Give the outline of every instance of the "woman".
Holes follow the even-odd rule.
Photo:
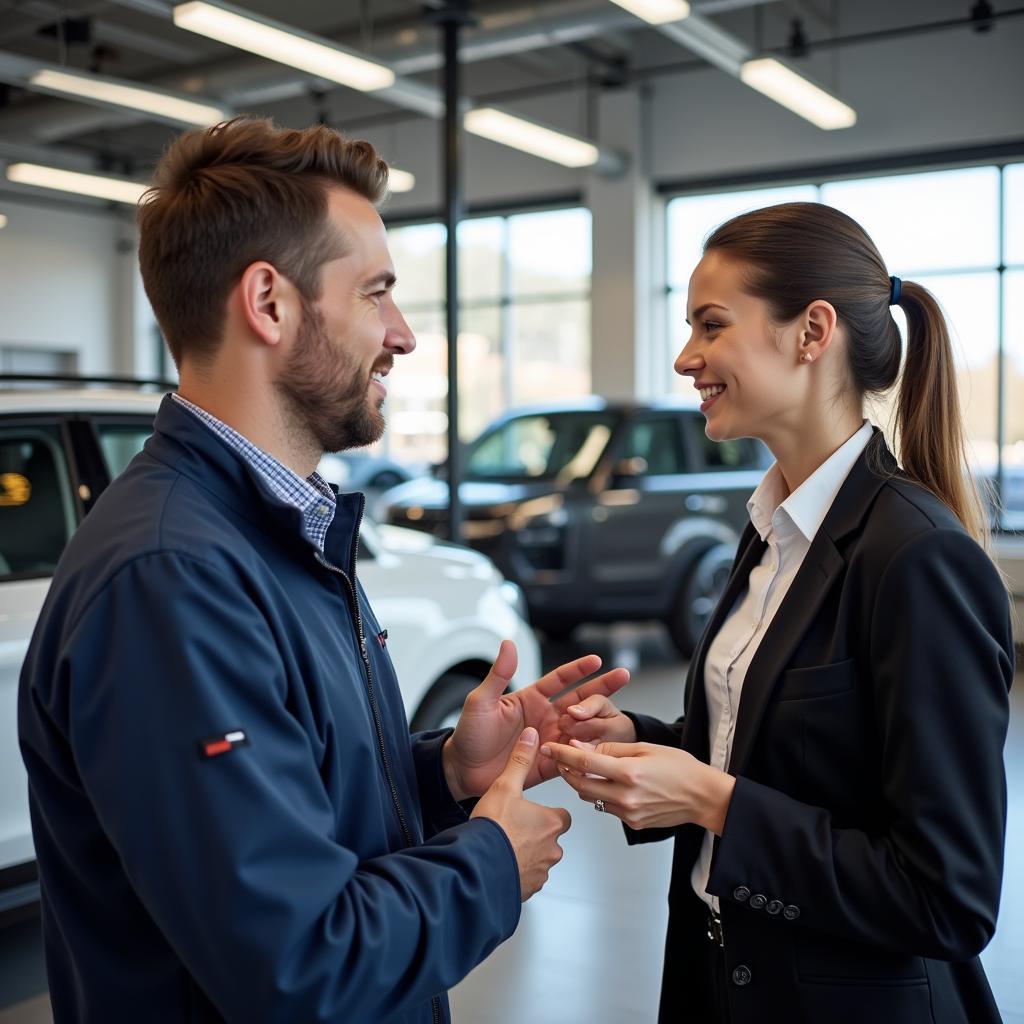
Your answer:
[[[889,276],[877,249],[855,221],[827,206],[793,202],[736,217],[713,232],[689,284],[690,335],[675,367],[699,389],[710,439],[758,437],[778,460],[754,493],[731,576],[689,668],[684,717],[673,724],[618,711],[606,697],[592,696],[562,716],[561,729],[574,742],[546,747],[580,797],[624,820],[631,843],[675,837],[661,1022],[984,1022],[1000,1020],[977,955],[993,935],[1000,891],[1006,804],[1003,759],[1014,648],[1007,592],[984,547],[986,529],[980,502],[969,482],[952,350],[941,310],[927,289]],[[896,414],[902,469],[863,414],[864,397],[888,391],[900,377]],[[889,306],[896,304],[907,314],[907,353],[900,379],[901,340]]]

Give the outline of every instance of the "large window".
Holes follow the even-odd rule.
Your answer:
[[[468,441],[508,406],[584,395],[590,392],[590,323],[591,227],[589,210],[574,208],[472,219],[460,224],[460,333],[459,342],[460,436]],[[390,456],[408,462],[441,461],[446,453],[447,339],[445,329],[444,268],[445,226],[430,223],[395,227],[389,231],[390,246],[399,280],[395,298],[418,339],[415,353],[400,360],[390,381],[387,445]]]
[[[677,352],[689,334],[684,321],[688,277],[700,257],[702,241],[716,225],[736,214],[780,202],[806,200],[827,203],[851,215],[869,232],[892,273],[928,287],[942,304],[953,331],[963,411],[975,472],[987,480],[997,480],[1002,504],[1001,526],[1024,530],[1024,214],[1024,163],[1005,167],[985,166],[853,180],[840,180],[724,194],[677,197],[668,204],[670,323]],[[893,400],[891,394],[872,404],[872,419],[887,426]],[[665,389],[690,394],[689,382],[675,378]],[[1000,370],[1003,378],[1003,403],[999,402]],[[902,314],[896,309],[895,317],[903,331]]]

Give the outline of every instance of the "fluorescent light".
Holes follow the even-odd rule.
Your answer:
[[[613,0],[611,1],[652,25],[661,25],[687,18],[690,14],[690,4],[684,0]]]
[[[30,84],[39,88],[68,94],[76,98],[96,101],[137,110],[181,123],[202,127],[209,126],[225,119],[230,114],[225,108],[146,88],[125,84],[106,78],[75,74],[49,69],[42,69],[31,76]]]
[[[761,58],[744,62],[740,70],[740,77],[743,82],[822,129],[831,130],[851,127],[856,123],[857,115],[851,107],[774,58]]]
[[[389,191],[396,193],[402,193],[411,191],[415,186],[416,180],[414,175],[410,172],[390,166],[388,180]]]
[[[6,172],[7,178],[13,182],[100,198],[135,205],[148,187],[146,184],[125,179],[72,171],[30,163],[16,163],[8,166]]]
[[[34,73],[29,80],[32,86],[69,95],[73,97],[142,111],[181,124],[204,127],[222,121],[228,116],[228,112],[220,107],[96,76],[89,76],[44,68]]]
[[[8,219],[6,215],[0,214],[0,229],[3,229],[8,224]]]
[[[573,168],[594,165],[600,157],[599,149],[592,144],[492,108],[478,108],[466,112],[463,125],[471,133],[551,161]]]
[[[395,73],[382,65],[361,58],[342,49],[276,23],[221,4],[214,5],[203,0],[194,0],[173,7],[172,17],[176,26],[255,54],[361,91],[373,91],[391,86],[395,81]]]

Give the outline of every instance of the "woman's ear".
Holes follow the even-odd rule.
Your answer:
[[[811,363],[817,361],[828,349],[835,338],[838,322],[838,318],[835,308],[826,300],[815,300],[804,311],[799,318],[798,339],[798,360],[803,363]]]

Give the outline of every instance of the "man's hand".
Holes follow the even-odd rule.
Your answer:
[[[601,659],[595,655],[588,655],[560,666],[526,688],[505,694],[517,666],[517,652],[512,641],[503,641],[490,673],[467,697],[455,732],[446,743],[443,754],[445,775],[453,796],[459,800],[483,794],[501,773],[523,729],[531,725],[539,734],[541,743],[568,741],[559,728],[559,720],[570,705],[575,705],[594,694],[610,696],[629,682],[629,672],[622,668],[613,669],[580,686],[574,686],[601,668]],[[524,789],[553,777],[558,771],[552,760],[543,758],[533,762],[524,783]],[[568,687],[575,687],[556,701],[550,699]]]
[[[476,805],[471,817],[487,817],[496,822],[505,832],[513,848],[519,870],[522,902],[524,902],[541,889],[547,880],[550,869],[562,859],[562,851],[556,840],[570,828],[571,820],[569,813],[564,808],[550,808],[524,799],[523,792],[525,781],[533,771],[537,759],[538,735],[534,728],[526,728],[513,746],[507,764]]]

